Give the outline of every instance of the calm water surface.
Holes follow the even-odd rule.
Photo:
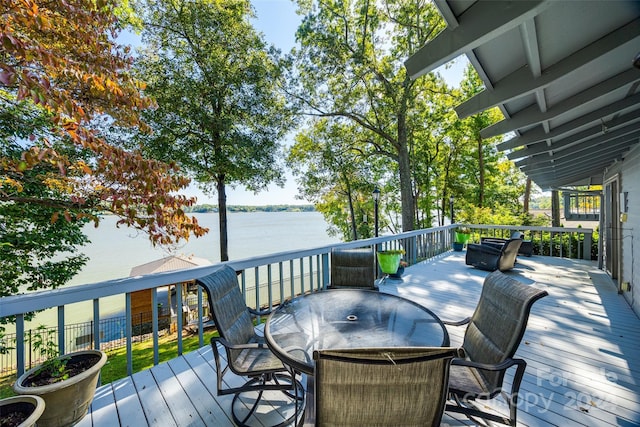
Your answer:
[[[116,217],[105,217],[97,229],[89,225],[85,230],[92,243],[80,250],[91,258],[82,272],[74,278],[72,284],[79,284],[128,277],[133,267],[171,255],[183,254],[207,259],[213,263],[220,262],[218,213],[205,214],[194,214],[201,226],[209,228],[209,233],[203,237],[191,239],[177,248],[154,248],[145,234],[139,233],[132,229],[115,227]],[[311,248],[339,242],[338,238],[328,236],[327,231],[328,226],[319,212],[255,212],[253,213],[228,213],[228,234],[229,256],[232,260],[285,251]]]
[[[69,283],[77,285],[128,277],[132,268],[171,255],[184,254],[207,259],[213,263],[220,262],[218,227],[218,213],[194,214],[201,225],[210,229],[208,234],[200,238],[192,238],[186,243],[170,251],[165,248],[153,248],[146,235],[125,227],[115,228],[116,217],[108,216],[104,218],[97,229],[90,225],[84,230],[92,242],[80,250],[91,258],[83,270]],[[317,247],[339,242],[338,238],[328,236],[327,231],[328,226],[319,212],[256,212],[252,213],[228,213],[228,232],[229,254],[231,260],[245,258],[279,252]],[[65,309],[65,323],[70,324],[92,319],[92,302],[72,304]],[[108,317],[120,312],[124,306],[124,295],[100,299],[100,318]],[[25,326],[36,327],[41,324],[56,325],[56,312],[55,308],[38,315],[37,319]]]

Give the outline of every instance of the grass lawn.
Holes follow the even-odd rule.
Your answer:
[[[108,360],[101,372],[101,383],[106,384],[127,376],[127,372],[126,347],[107,352]],[[153,340],[132,344],[132,353],[133,372],[137,372],[153,367]],[[159,363],[170,360],[178,356],[177,345],[177,334],[172,334],[159,338]],[[17,378],[15,374],[0,377],[0,398],[5,398],[15,395],[11,386]],[[200,348],[199,340],[197,335],[183,337],[183,353],[187,353]],[[217,331],[213,330],[204,332],[204,345],[209,345],[211,337],[218,335]]]

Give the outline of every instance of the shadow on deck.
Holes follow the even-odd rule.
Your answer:
[[[617,292],[610,278],[589,261],[534,256],[530,258],[519,258],[516,268],[508,274],[521,281],[547,290],[550,295],[536,303],[533,307],[526,334],[516,355],[526,360],[528,365],[521,389],[518,417],[519,425],[528,426],[640,426],[640,320]],[[78,426],[232,426],[230,408],[232,396],[216,396],[212,350],[206,346],[198,350],[134,375],[99,388],[89,413]],[[402,280],[388,280],[379,290],[409,298],[431,309],[443,319],[456,320],[469,316],[475,308],[486,272],[464,265],[464,253],[450,253],[440,258],[407,268]],[[476,425],[467,419],[445,415],[442,426]],[[452,345],[460,345],[464,330],[449,327]],[[508,413],[505,405],[498,399],[490,402],[493,408],[502,413]]]

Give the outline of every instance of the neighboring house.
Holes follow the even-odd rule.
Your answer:
[[[631,0],[557,1],[546,0],[516,1],[435,0],[436,5],[449,26],[406,61],[405,65],[412,78],[417,78],[464,54],[479,73],[486,86],[485,90],[455,108],[458,116],[464,118],[496,106],[503,112],[505,119],[483,130],[480,134],[484,137],[515,133],[498,146],[528,176],[544,190],[564,190],[589,185],[603,185],[600,219],[601,241],[601,265],[610,275],[636,313],[640,314],[640,299],[634,296],[640,292],[640,267],[634,268],[634,252],[640,249],[640,43],[640,2]]]

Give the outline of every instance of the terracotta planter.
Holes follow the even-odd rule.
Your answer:
[[[9,414],[15,412],[21,412],[29,415],[18,427],[34,427],[45,410],[45,403],[43,399],[38,396],[32,395],[21,395],[0,400],[0,425],[5,425],[5,417]]]
[[[13,388],[16,393],[23,395],[27,394],[40,396],[46,403],[45,410],[38,422],[38,427],[61,427],[72,426],[85,416],[93,399],[101,368],[107,362],[107,357],[104,352],[96,350],[87,350],[68,354],[62,357],[71,357],[71,361],[81,358],[96,358],[96,363],[88,369],[65,380],[52,384],[40,386],[29,386],[25,385],[27,378],[36,373],[39,367],[31,369],[18,378]]]

